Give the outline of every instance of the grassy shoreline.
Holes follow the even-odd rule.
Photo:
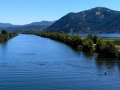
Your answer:
[[[120,38],[104,38],[102,39],[106,42],[109,41],[113,43],[118,49],[119,52],[120,50]]]

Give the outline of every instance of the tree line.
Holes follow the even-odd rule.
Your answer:
[[[114,58],[120,58],[120,52],[119,52],[117,47],[115,47],[115,46],[112,42],[108,41],[104,41],[103,39],[98,37],[99,36],[94,35],[93,36],[90,32],[86,38],[82,38],[78,35],[70,35],[63,33],[65,32],[59,31],[61,32],[41,32],[27,33],[28,34],[34,34],[39,36],[48,38],[62,42],[68,45],[79,49],[80,50],[87,52],[93,53],[95,52],[99,54],[97,55],[101,57]]]
[[[0,42],[3,42],[9,40],[9,39],[14,37],[18,35],[18,33],[10,33],[6,30],[2,30],[0,36]]]

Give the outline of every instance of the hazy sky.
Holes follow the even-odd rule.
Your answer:
[[[53,21],[58,19],[70,12],[79,12],[81,11],[90,9],[98,6],[102,7],[106,7],[111,9],[114,10],[120,11],[120,0],[0,0],[0,22],[6,23],[19,24],[21,24],[20,25],[29,23],[34,22],[38,22],[44,20],[46,20]]]

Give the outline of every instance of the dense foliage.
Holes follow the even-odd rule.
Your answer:
[[[109,41],[110,42],[106,42],[105,45],[104,50],[103,48],[103,53],[102,54],[106,57],[111,57],[112,58],[117,57],[118,53],[118,51],[114,44],[113,43]]]
[[[114,39],[113,42],[114,44],[119,45],[120,45],[120,39]]]
[[[92,35],[90,32],[87,37],[83,39],[79,36],[77,35],[70,35],[66,34],[63,32],[42,32],[38,33],[34,32],[35,33],[27,33],[29,34],[33,34],[44,37],[59,41],[60,41],[68,45],[79,49],[80,50],[87,52],[97,52],[100,57],[106,57],[115,58],[119,57],[120,59],[120,52],[118,52],[117,48],[115,46],[112,42],[108,41],[106,42],[102,40],[103,39],[97,37],[96,35]]]
[[[98,36],[96,35],[92,35],[92,33],[89,33],[87,37],[87,39],[91,39],[92,40],[95,45],[98,39]]]
[[[120,12],[118,11],[111,10],[107,8],[99,7],[95,7],[97,8],[93,8],[89,10],[81,11],[83,12],[74,13],[70,13],[64,16],[49,27],[47,29],[48,31],[57,32],[62,30],[67,33],[72,31],[76,33],[83,32],[91,32],[89,31],[94,32],[120,32]]]
[[[1,34],[3,34],[8,35],[8,31],[4,30],[2,30]]]
[[[100,56],[105,57],[112,57],[110,58],[118,57],[118,51],[114,44],[112,42],[108,41],[106,42],[101,39],[99,39],[98,42],[97,42],[95,47],[96,51]]]
[[[83,41],[83,46],[82,44],[83,48],[83,51],[92,52],[94,51],[93,41],[91,39],[87,39]]]
[[[41,33],[43,32],[39,33],[33,33],[39,36],[50,38],[55,40],[60,41],[74,47],[79,47],[77,46],[82,45],[82,41],[81,37],[77,36],[79,35],[74,35],[70,36],[66,34],[63,32],[54,32],[56,33],[45,32]]]
[[[18,35],[18,33],[10,33],[5,30],[2,30],[1,34],[0,35],[0,42],[3,42],[9,40],[9,39],[14,37]]]

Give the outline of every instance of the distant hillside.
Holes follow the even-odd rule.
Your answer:
[[[39,25],[44,26],[48,26],[52,25],[55,21],[43,21],[39,22],[34,22],[26,25]]]
[[[12,24],[8,23],[0,23],[0,27],[9,27],[14,26]]]
[[[81,33],[84,32],[120,32],[120,11],[115,11],[107,8],[101,7],[95,7],[97,8],[93,8],[89,10],[81,11],[83,12],[74,13],[70,13],[64,16],[57,21],[47,28],[48,31],[52,31],[54,32],[58,31],[71,32],[78,32],[76,33],[81,32]]]
[[[26,26],[12,27],[3,27],[5,28],[1,27],[3,28],[0,27],[0,31],[5,30],[6,30],[10,32],[20,32],[33,31],[42,31],[46,29],[47,27],[47,26],[33,25],[29,25],[31,26]]]
[[[31,31],[40,31],[45,30],[48,26],[52,25],[55,21],[42,21],[40,22],[34,22],[29,24],[23,25],[13,25],[8,23],[4,24],[6,23],[0,23],[0,31],[2,31],[4,29],[9,31],[10,32],[18,32]]]

